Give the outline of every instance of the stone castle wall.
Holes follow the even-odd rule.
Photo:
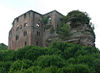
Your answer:
[[[36,24],[38,24],[38,22],[41,18],[40,14],[37,13],[32,11],[30,11],[16,18],[15,19],[13,23],[13,27],[11,29],[9,33],[9,46],[8,47],[12,49],[16,49],[21,48],[27,45],[37,44],[35,43],[38,38],[36,38],[36,35],[34,38],[34,34],[35,36],[37,31],[35,28],[36,28]]]
[[[62,24],[61,23],[61,19],[63,18],[63,15],[55,10],[43,15],[31,10],[14,19],[12,28],[11,29],[9,33],[9,38],[8,47],[9,49],[13,49],[18,50],[16,49],[21,48],[27,45],[33,45],[44,46],[48,46],[48,42],[49,43],[52,41],[50,40],[61,39],[57,36],[59,35],[56,33],[58,25]],[[73,34],[71,36],[67,36],[65,40],[64,41],[75,43],[78,43],[85,46],[94,46],[95,39],[91,33],[92,32],[87,32],[92,30],[88,27],[88,26],[84,24],[85,25],[78,24],[80,25],[75,25],[77,23],[74,23],[74,26],[71,22],[67,22],[68,24],[70,23],[71,27],[71,32],[69,33]],[[49,17],[48,22],[47,24],[43,24],[42,22],[43,17]],[[51,29],[53,29],[53,33],[51,33]],[[86,31],[87,30],[89,31]]]

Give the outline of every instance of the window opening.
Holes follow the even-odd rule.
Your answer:
[[[17,36],[16,34],[16,40],[20,39],[19,38],[18,34]]]
[[[27,25],[27,23],[25,23],[24,26],[25,28]]]
[[[23,34],[24,34],[25,37],[27,34],[27,32],[25,30]]]
[[[19,20],[19,18],[16,18],[17,23]]]
[[[36,45],[40,45],[39,44],[37,40]]]
[[[40,36],[40,32],[37,31],[37,36]]]
[[[26,47],[27,43],[25,40],[25,45]]]
[[[39,27],[39,24],[36,24],[36,27]]]

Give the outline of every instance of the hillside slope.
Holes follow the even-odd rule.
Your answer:
[[[77,44],[73,44],[64,42],[55,42],[53,43],[48,47],[47,48],[35,46],[27,46],[16,51],[11,50],[7,50],[2,52],[0,50],[0,73],[100,73],[100,51],[96,48],[87,46],[85,47],[81,46]]]

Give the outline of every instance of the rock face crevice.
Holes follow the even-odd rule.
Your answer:
[[[44,46],[48,46],[51,42],[55,40],[59,40],[61,39],[63,41],[69,42],[76,43],[80,44],[84,46],[95,46],[94,41],[95,43],[95,38],[93,34],[92,35],[93,31],[90,26],[89,28],[88,25],[89,24],[83,24],[79,22],[74,22],[74,24],[71,20],[72,18],[66,21],[67,24],[70,24],[71,28],[70,35],[65,37],[63,40],[58,36],[61,36],[57,33],[57,29],[59,25],[61,25],[62,20],[61,19],[65,16],[63,15],[57,11],[55,10],[43,15],[34,11],[31,10],[23,14],[18,17],[15,18],[12,24],[12,27],[10,31],[9,32],[9,36],[8,40],[9,40],[8,44],[8,48],[11,49],[13,49],[18,50],[16,49],[21,48],[27,45],[33,45]],[[43,23],[43,18],[46,18],[48,19],[45,19],[45,23]]]

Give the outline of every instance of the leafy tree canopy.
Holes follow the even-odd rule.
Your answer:
[[[7,49],[8,47],[8,46],[2,43],[0,43],[0,49]]]
[[[66,15],[66,19],[67,21],[71,20],[73,22],[77,22],[78,21],[82,23],[89,24],[90,20],[90,19],[87,13],[86,12],[82,12],[78,10],[74,10],[70,12],[69,12],[67,16]]]
[[[31,46],[27,46],[16,51],[10,50],[4,50],[4,52],[1,52],[0,55],[0,73],[100,73],[100,52],[97,48],[86,46],[81,46],[77,44],[73,44],[65,42],[60,41],[58,42],[53,42],[49,47],[43,48],[45,47]]]

